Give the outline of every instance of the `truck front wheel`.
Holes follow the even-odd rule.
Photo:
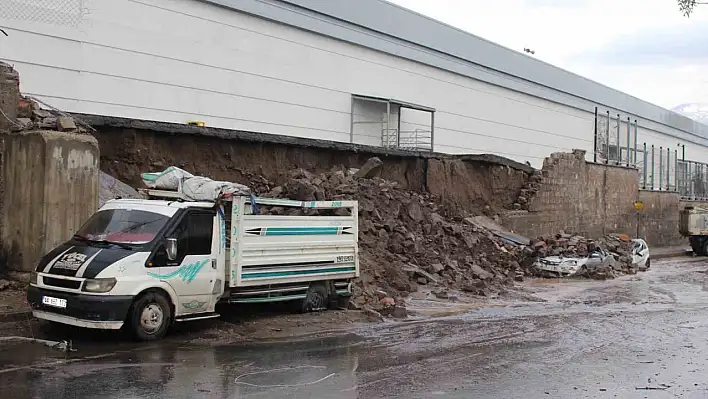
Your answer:
[[[166,298],[162,294],[154,292],[150,292],[141,296],[133,305],[130,316],[131,320],[130,327],[135,338],[141,341],[151,341],[163,338],[166,334],[171,322],[172,317],[170,304]]]

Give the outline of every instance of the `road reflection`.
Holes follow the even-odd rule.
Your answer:
[[[31,359],[21,360],[28,350],[22,346],[0,347],[1,359],[21,359],[11,364],[0,364],[0,382],[2,397],[13,398],[189,398],[202,397],[225,398],[357,398],[358,344],[352,337],[334,337],[304,342],[217,346],[167,344],[139,347],[111,353],[107,345],[87,349],[88,355],[66,359],[63,355],[51,350],[34,348]]]

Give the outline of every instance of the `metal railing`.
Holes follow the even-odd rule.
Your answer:
[[[402,149],[416,151],[430,151],[432,147],[432,130],[416,129],[413,130],[401,130],[399,133],[398,147]]]
[[[644,159],[641,167],[638,167],[640,174],[639,179],[641,188],[646,190],[669,191],[678,191],[681,184],[679,169],[680,170],[678,155],[678,150],[650,145],[643,143],[641,153]]]
[[[684,198],[694,200],[708,200],[708,164],[700,162],[687,160],[680,160],[677,162],[678,192]]]

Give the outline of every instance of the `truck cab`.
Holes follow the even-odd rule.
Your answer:
[[[176,192],[144,190],[148,199],[121,199],[109,201],[100,209],[66,242],[43,257],[32,274],[27,296],[35,317],[54,322],[96,329],[129,329],[140,340],[162,339],[172,323],[219,317],[215,307],[220,303],[236,304],[254,302],[297,301],[304,312],[326,308],[351,294],[351,280],[359,275],[358,256],[357,201],[297,201],[240,196],[200,202],[186,201]],[[280,207],[321,212],[325,215],[308,216],[297,214],[302,212],[281,212],[277,214],[259,214],[258,207]]]

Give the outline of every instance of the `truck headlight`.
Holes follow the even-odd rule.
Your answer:
[[[30,284],[37,285],[38,283],[38,273],[34,271],[30,273]]]
[[[117,281],[115,278],[102,278],[98,279],[87,279],[84,283],[82,290],[87,292],[104,293],[109,292],[115,285]]]

